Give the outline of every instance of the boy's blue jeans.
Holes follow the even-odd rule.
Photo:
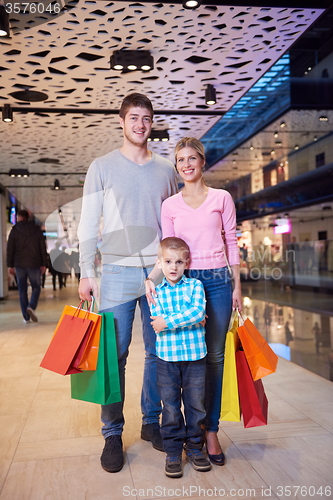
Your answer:
[[[100,312],[107,312],[112,311],[114,315],[118,357],[118,362],[122,402],[102,406],[101,419],[103,423],[102,434],[106,438],[114,434],[122,435],[124,423],[123,409],[125,394],[125,368],[132,336],[132,329],[136,306],[138,303],[141,311],[142,328],[145,353],[144,372],[141,399],[141,409],[143,416],[142,420],[144,424],[159,422],[159,416],[161,412],[161,404],[156,379],[156,335],[150,323],[150,310],[145,295],[144,279],[151,269],[128,267],[104,264],[101,279],[101,293]]]
[[[204,400],[205,386],[205,368],[206,362],[205,358],[195,361],[186,361],[170,362],[157,358],[157,383],[163,404],[161,433],[163,441],[163,447],[168,456],[180,456],[185,442],[189,448],[197,448],[201,449],[203,445],[203,430],[201,426],[205,418]],[[182,400],[184,407],[184,417],[181,409]]]
[[[221,407],[222,379],[223,374],[224,358],[225,340],[232,310],[232,289],[231,278],[227,267],[222,268],[199,270],[188,270],[184,272],[188,277],[199,279],[204,285],[206,300],[206,313],[208,317],[205,324],[206,334],[207,353],[206,360],[206,376],[205,407],[207,415],[205,421],[205,429],[209,431],[217,432]]]

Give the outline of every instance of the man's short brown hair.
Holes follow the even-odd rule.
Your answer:
[[[153,109],[152,103],[148,97],[142,94],[138,93],[133,93],[126,96],[123,101],[120,108],[119,115],[124,120],[128,110],[132,107],[140,107],[144,108],[148,110],[152,119],[154,114]]]
[[[169,237],[162,239],[160,242],[158,253],[158,257],[161,258],[163,250],[167,249],[182,250],[184,251],[185,255],[184,254],[184,259],[189,259],[190,257],[190,250],[188,245],[183,239],[176,237]]]
[[[27,211],[23,209],[17,212],[17,216],[18,216],[25,220],[29,220],[29,215],[28,211]]]

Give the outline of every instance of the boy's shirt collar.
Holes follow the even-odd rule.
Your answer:
[[[181,278],[175,285],[171,285],[167,280],[165,277],[163,279],[160,285],[160,287],[169,286],[167,287],[173,288],[181,284],[187,284],[189,280],[184,274],[183,274]]]

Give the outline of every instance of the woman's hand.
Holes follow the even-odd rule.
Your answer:
[[[154,282],[149,279],[145,281],[146,296],[149,307],[151,304],[156,305],[156,303],[154,299],[154,297],[157,297],[157,292],[156,294],[155,286]]]
[[[242,310],[242,298],[241,289],[239,288],[235,288],[232,295],[232,306],[233,310],[239,309],[238,310],[240,313]]]

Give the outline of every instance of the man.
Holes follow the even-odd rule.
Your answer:
[[[10,233],[7,245],[7,265],[11,274],[16,276],[18,285],[21,308],[25,324],[31,321],[37,322],[38,320],[35,311],[37,307],[41,288],[41,275],[45,273],[47,262],[47,255],[44,235],[39,227],[29,220],[29,213],[25,210],[19,210],[17,218],[18,222],[12,229]],[[28,278],[32,288],[31,298],[29,302],[27,293],[28,283]]]
[[[156,367],[155,334],[150,324],[150,311],[146,300],[144,282],[155,263],[158,243],[161,237],[160,212],[162,202],[177,191],[176,175],[172,163],[148,150],[147,141],[152,128],[153,112],[151,101],[145,95],[134,93],[126,96],[120,108],[119,118],[123,133],[123,144],[121,148],[93,161],[88,170],[85,182],[81,216],[78,232],[80,244],[80,262],[81,274],[79,293],[81,300],[91,300],[90,291],[97,298],[98,289],[94,276],[94,261],[102,216],[103,220],[102,242],[99,246],[103,262],[101,278],[100,311],[113,311],[115,320],[122,402],[102,406],[102,433],[105,439],[105,444],[101,458],[101,465],[107,472],[118,472],[123,467],[124,461],[121,438],[124,422],[123,409],[125,390],[125,368],[132,332],[132,328],[136,304],[140,305],[145,349],[145,361],[141,403],[143,418],[142,423],[141,438],[151,442],[154,448],[162,451],[159,418],[161,407],[156,378]]]

